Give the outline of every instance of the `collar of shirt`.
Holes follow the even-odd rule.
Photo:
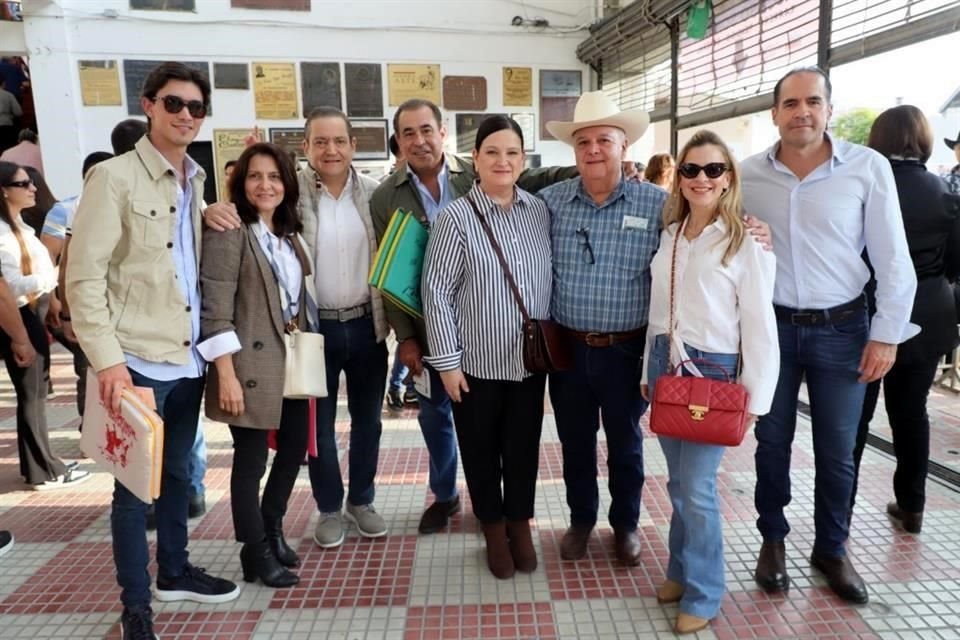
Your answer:
[[[406,166],[407,175],[421,195],[422,204],[423,204],[427,218],[432,224],[440,210],[453,199],[450,197],[449,176],[449,169],[445,155],[441,165],[441,169],[437,177],[440,190],[440,195],[439,200],[434,200],[430,191],[422,181],[418,175],[414,173],[408,163]]]
[[[847,163],[847,153],[850,147],[849,143],[842,140],[835,139],[829,132],[824,132],[824,138],[831,144],[831,157],[829,165],[829,172],[837,165]],[[766,158],[776,170],[794,175],[793,171],[786,166],[777,156],[782,142],[778,140],[767,151]],[[812,172],[806,177],[808,178],[818,173],[820,166]]]
[[[352,168],[348,173],[347,179],[341,192],[339,197],[334,197],[323,182],[319,174],[315,173],[315,180],[318,196],[321,199],[325,197],[337,201],[341,200],[346,197],[352,197],[353,183],[353,172]]]
[[[479,179],[474,183],[469,193],[469,197],[475,200],[481,212],[487,212],[493,210],[502,210],[502,207],[486,194],[480,186]],[[512,202],[513,205],[520,205],[525,207],[529,205],[532,196],[515,185]]]
[[[603,208],[612,204],[622,197],[632,204],[636,202],[635,194],[630,190],[626,188],[626,181],[621,177],[616,188],[601,205],[597,205],[594,200],[586,190],[581,177],[576,178],[577,184],[576,188],[571,191],[567,200],[571,202],[578,198],[583,202],[591,205],[597,208]]]

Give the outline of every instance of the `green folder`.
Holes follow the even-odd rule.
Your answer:
[[[384,263],[389,249],[392,245],[397,230],[405,217],[409,214],[403,210],[398,208],[391,217],[374,258],[368,280],[369,285],[376,287],[380,279]]]
[[[422,317],[422,302],[420,294],[420,284],[428,233],[414,214],[398,209],[393,216],[377,254],[371,274],[370,284],[380,290],[385,297],[409,314],[418,317]]]

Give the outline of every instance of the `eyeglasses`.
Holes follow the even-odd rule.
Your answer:
[[[679,165],[678,170],[680,175],[687,179],[694,179],[703,171],[709,179],[716,179],[723,175],[728,169],[727,164],[720,162],[714,162],[702,166],[694,163],[683,163]]]
[[[589,228],[581,227],[575,230],[578,242],[581,247],[582,257],[587,264],[595,264],[595,257],[589,238]]]
[[[27,189],[35,185],[32,179],[25,179],[27,180],[14,181],[7,183],[2,186],[9,187],[13,187]]]
[[[161,101],[166,112],[170,114],[179,114],[185,106],[191,117],[198,118],[205,118],[207,111],[207,105],[201,101],[195,100],[186,101],[178,96],[172,95],[161,96],[151,98],[154,103]]]

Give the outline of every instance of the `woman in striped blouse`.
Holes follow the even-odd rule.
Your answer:
[[[487,546],[487,563],[497,578],[510,578],[515,571],[532,572],[538,564],[528,521],[533,517],[541,427],[543,416],[545,375],[528,373],[522,361],[522,317],[493,246],[482,225],[484,219],[501,248],[531,318],[548,318],[552,278],[548,211],[544,203],[515,185],[524,165],[523,136],[518,124],[508,117],[496,116],[485,119],[478,131],[473,157],[479,180],[469,192],[442,210],[432,231],[426,253],[422,286],[429,350],[427,362],[436,368],[451,399],[463,466],[475,514],[481,522]]]

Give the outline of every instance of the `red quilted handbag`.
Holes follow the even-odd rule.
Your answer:
[[[678,375],[685,362],[699,362],[716,367],[707,360],[684,360],[669,374],[665,374],[656,379],[650,417],[650,428],[656,434],[699,443],[729,446],[737,446],[741,444],[747,428],[748,393],[744,386],[730,381],[729,373],[725,372],[726,381]],[[670,278],[670,297],[668,342],[673,345],[673,331],[676,326],[675,315],[675,298],[677,251],[678,240],[687,221],[683,219],[674,237]]]
[[[680,363],[673,374],[661,375],[655,382],[650,421],[651,430],[656,434],[699,443],[727,446],[739,446],[747,431],[748,405],[749,396],[744,385],[709,378],[675,375],[684,364]]]

